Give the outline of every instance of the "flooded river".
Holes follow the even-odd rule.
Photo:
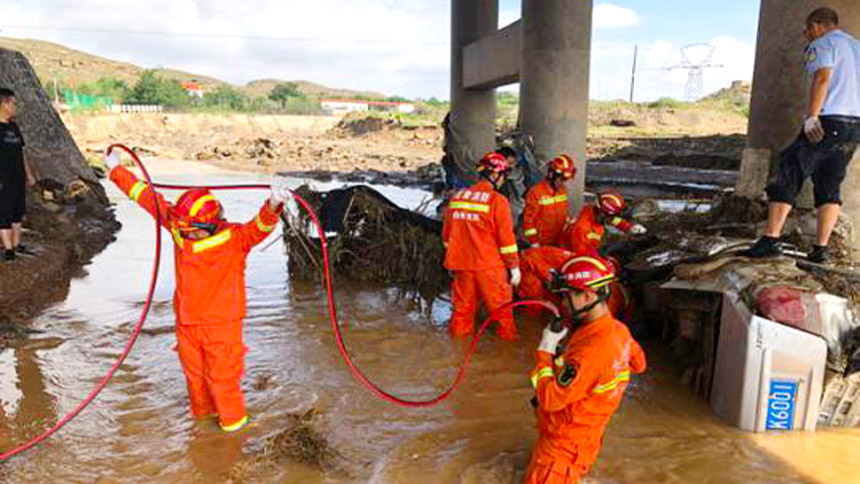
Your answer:
[[[244,336],[249,349],[244,387],[254,426],[238,435],[222,436],[213,422],[194,423],[189,417],[184,381],[175,351],[171,302],[173,283],[172,250],[166,250],[155,303],[144,332],[130,357],[96,403],[47,443],[0,466],[0,481],[12,483],[210,483],[227,481],[305,483],[512,483],[521,481],[536,436],[527,377],[541,330],[535,323],[523,322],[523,340],[512,345],[492,335],[480,344],[465,384],[449,401],[431,409],[403,409],[380,401],[355,382],[337,353],[320,286],[289,282],[281,239],[263,251],[272,238],[250,254],[247,276],[249,307]],[[730,428],[717,421],[706,404],[687,392],[657,347],[647,345],[651,369],[632,383],[625,401],[610,426],[601,457],[589,482],[610,483],[859,483],[860,431],[826,430],[811,434],[753,436]],[[32,327],[45,332],[0,355],[0,450],[30,438],[75,406],[107,370],[129,335],[140,310],[149,275],[154,239],[151,220],[110,186],[123,227],[116,242],[94,259],[85,276],[73,281],[67,300],[41,313]],[[349,321],[346,336],[360,366],[386,389],[411,398],[428,397],[445,388],[455,374],[464,348],[446,335],[445,321],[451,309],[438,301],[429,320],[421,310],[404,305],[386,288],[352,287],[342,282],[337,289],[342,316]],[[326,474],[310,465],[255,459],[264,440],[286,428],[292,414],[302,414],[311,408],[319,413],[315,426],[339,454],[337,469]],[[259,192],[221,194],[231,219],[250,219],[266,194]],[[384,193],[404,205],[417,206],[424,193],[392,188]],[[254,176],[210,176],[206,183],[258,181]],[[158,177],[169,182],[193,181],[182,176]]]

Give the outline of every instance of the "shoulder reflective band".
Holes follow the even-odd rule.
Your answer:
[[[531,379],[531,383],[533,388],[537,388],[539,381],[544,378],[550,378],[554,377],[554,373],[551,367],[544,367],[532,375]]]
[[[516,244],[512,245],[503,247],[500,248],[500,253],[506,255],[510,254],[514,254],[518,252],[518,248]]]
[[[205,203],[211,201],[215,201],[214,196],[210,195],[205,195],[197,200],[193,205],[189,213],[191,217],[195,217],[200,210],[201,210]]]
[[[231,231],[228,229],[214,236],[202,240],[193,244],[193,253],[198,253],[223,244],[230,240],[231,236]]]
[[[271,225],[266,225],[262,220],[258,214],[255,218],[256,224],[260,231],[265,232],[272,232],[275,228],[277,226],[277,222]]]
[[[174,228],[171,231],[172,234],[175,242],[180,248],[184,247],[184,241],[180,234],[178,230]]]
[[[459,202],[452,202],[449,206],[453,209],[461,209],[465,210],[485,213],[489,213],[490,209],[490,205],[474,203],[458,201]]]
[[[615,378],[609,382],[601,385],[596,386],[591,393],[600,394],[605,393],[615,389],[623,382],[628,382],[630,379],[630,371],[623,371]]]
[[[137,181],[130,190],[128,195],[130,199],[135,200],[133,201],[138,201],[140,196],[147,187],[146,183],[142,181]]]
[[[524,231],[524,235],[527,236],[531,236],[539,234],[537,229],[529,229]]]

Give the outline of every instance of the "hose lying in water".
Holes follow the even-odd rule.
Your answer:
[[[349,353],[338,323],[337,310],[329,261],[327,242],[322,224],[310,204],[295,193],[290,192],[294,199],[307,213],[316,227],[321,243],[328,309],[339,352],[355,378],[370,391],[385,401],[406,407],[416,408],[434,406],[451,396],[460,387],[479,341],[494,319],[495,314],[511,308],[526,306],[535,306],[542,307],[559,317],[559,310],[550,302],[535,300],[513,302],[493,312],[483,323],[473,338],[455,379],[446,391],[428,400],[407,400],[387,392],[375,384],[357,367]],[[133,329],[132,333],[122,352],[103,378],[84,399],[81,403],[49,429],[31,440],[0,455],[0,462],[22,453],[46,440],[80,414],[99,394],[103,390],[127,357],[137,340],[147,317],[152,303],[160,266],[160,258],[162,246],[161,227],[162,214],[156,208],[155,215],[156,239],[155,256],[148,293],[139,318]],[[181,190],[193,188],[208,188],[214,190],[268,190],[272,186],[267,184],[255,184],[196,186],[153,183],[143,163],[132,150],[121,144],[113,144],[107,150],[108,154],[114,149],[119,149],[129,154],[154,192],[156,188]]]

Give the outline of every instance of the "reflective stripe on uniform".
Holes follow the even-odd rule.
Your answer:
[[[592,240],[601,240],[601,235],[595,232],[589,232],[587,235],[587,239]]]
[[[529,229],[524,231],[524,235],[527,236],[537,235],[538,234],[538,230],[536,229]]]
[[[223,244],[230,240],[231,236],[231,231],[228,229],[214,236],[202,240],[193,244],[193,252],[198,253]]]
[[[241,419],[237,422],[233,424],[225,426],[221,426],[221,430],[225,432],[232,432],[238,430],[246,425],[250,418],[246,415]]]
[[[618,217],[614,217],[610,222],[610,224],[614,226],[618,226],[623,220],[622,218]]]
[[[544,367],[531,376],[531,381],[533,388],[537,388],[538,383],[541,379],[546,378],[554,378],[554,373],[552,367]]]
[[[272,232],[275,228],[277,226],[277,222],[271,225],[266,225],[262,220],[258,214],[255,218],[255,221],[260,231],[265,232]]]
[[[128,197],[137,202],[140,196],[147,187],[146,183],[142,181],[137,181],[132,187],[129,191]]]
[[[205,203],[211,201],[215,201],[214,196],[210,195],[206,195],[196,200],[188,214],[192,217],[196,216],[199,211],[201,210]]]
[[[559,203],[566,202],[568,199],[567,195],[559,195],[554,197],[542,197],[539,201],[539,205],[551,205]]]
[[[615,378],[609,382],[601,385],[596,386],[592,391],[592,393],[599,394],[605,393],[615,389],[623,382],[628,382],[630,379],[630,371],[623,371]]]
[[[500,248],[500,253],[504,255],[513,254],[518,252],[518,248],[516,244],[512,245],[503,247]]]
[[[175,228],[171,230],[175,243],[181,248],[184,246],[184,240],[181,236],[180,232],[176,229]]]
[[[474,203],[458,201],[459,202],[453,202],[450,204],[450,208],[455,209],[461,209],[465,210],[485,213],[489,213],[490,209],[490,205]]]

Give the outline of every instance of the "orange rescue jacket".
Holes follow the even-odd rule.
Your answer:
[[[519,257],[508,200],[501,194],[495,191],[489,181],[483,180],[473,186],[459,191],[451,199],[445,213],[443,224],[443,243],[446,249],[444,265],[449,270],[469,270],[473,271],[504,267],[513,268],[519,266]]]
[[[559,245],[568,212],[568,200],[566,187],[562,185],[557,192],[552,187],[551,183],[547,180],[543,180],[530,189],[526,196],[525,206],[523,214],[523,225],[524,235],[530,244],[550,245],[555,246]]]
[[[632,374],[643,373],[646,368],[645,355],[639,344],[633,339],[626,326],[608,314],[577,329],[567,344],[563,355],[554,359],[554,355],[541,351],[537,352],[537,364],[532,373],[532,383],[535,389],[538,404],[536,411],[540,436],[561,439],[581,439],[598,442],[611,416],[618,407]]]
[[[581,209],[575,222],[567,227],[563,236],[563,246],[575,253],[580,254],[597,253],[605,231],[604,226],[597,221],[596,208],[590,204]],[[633,226],[633,223],[621,217],[614,217],[608,221],[608,224],[624,232],[629,232]]]
[[[175,277],[174,308],[178,325],[222,324],[241,320],[246,314],[245,276],[246,258],[251,249],[265,239],[277,226],[280,211],[272,210],[266,201],[253,221],[243,224],[231,223],[212,236],[201,240],[183,239],[173,225],[171,219],[171,205],[160,194],[155,195],[146,182],[138,180],[130,171],[120,166],[111,171],[110,178],[121,190],[148,212],[154,216],[156,204],[160,213],[163,227],[170,231],[174,241]]]

